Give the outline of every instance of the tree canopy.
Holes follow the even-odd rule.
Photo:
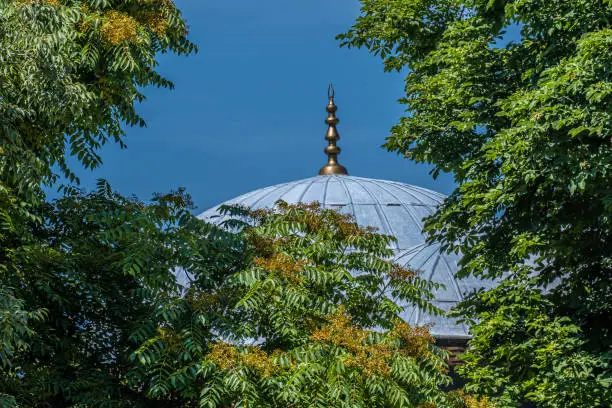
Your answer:
[[[186,55],[195,51],[195,46],[187,40],[187,27],[178,10],[170,0],[145,0],[121,1],[99,0],[82,1],[74,0],[1,0],[0,5],[0,166],[0,260],[10,257],[11,240],[28,234],[22,228],[30,217],[27,209],[43,200],[42,186],[52,184],[61,175],[70,182],[79,181],[68,165],[67,158],[73,156],[87,168],[93,168],[102,163],[98,151],[105,144],[111,142],[124,146],[124,126],[144,125],[144,120],[136,113],[135,104],[144,99],[142,90],[148,86],[171,87],[172,83],[156,71],[156,56],[163,51]]]
[[[441,242],[445,250],[462,252],[460,276],[471,275],[504,279],[503,284],[492,292],[477,294],[464,303],[461,311],[472,323],[475,336],[462,371],[469,381],[467,389],[495,396],[501,406],[516,406],[529,401],[546,407],[607,406],[611,403],[609,357],[611,333],[612,185],[611,103],[612,8],[609,1],[520,0],[483,1],[439,0],[361,0],[361,13],[352,29],[338,36],[343,46],[362,47],[382,58],[386,70],[406,70],[406,96],[401,100],[408,112],[391,131],[384,147],[413,160],[432,164],[434,177],[441,172],[452,172],[458,185],[439,211],[425,223],[431,239]],[[507,42],[507,30],[521,31],[518,39]]]
[[[150,389],[152,396],[168,396],[177,390],[181,395],[198,396],[200,406],[211,407],[247,406],[268,407],[401,407],[424,406],[428,403],[443,406],[460,406],[467,397],[444,392],[441,387],[451,385],[443,352],[434,345],[434,340],[425,327],[411,327],[399,318],[400,307],[391,299],[400,299],[434,312],[426,299],[434,285],[422,279],[414,272],[386,260],[391,251],[387,246],[393,238],[360,228],[348,217],[312,204],[289,205],[280,201],[274,209],[250,211],[228,209],[241,218],[229,222],[235,228],[240,228],[241,243],[236,246],[242,258],[233,269],[224,268],[222,274],[211,274],[207,262],[194,262],[189,271],[190,288],[180,304],[169,303],[162,314],[169,317],[135,354],[145,370],[156,374]]]
[[[137,347],[133,336],[144,327],[154,326],[156,313],[160,306],[175,299],[180,290],[171,268],[181,264],[184,229],[179,226],[182,219],[189,216],[189,198],[181,192],[156,197],[149,205],[111,192],[107,184],[101,182],[96,192],[86,193],[76,190],[61,199],[37,209],[37,215],[45,221],[34,228],[32,239],[25,245],[14,249],[14,259],[19,266],[3,273],[2,280],[9,283],[0,294],[8,313],[3,309],[3,329],[9,336],[3,336],[3,349],[7,353],[0,366],[0,399],[3,395],[8,407],[67,406],[99,407],[150,406],[154,405],[139,388],[141,379],[133,371],[129,353]]]

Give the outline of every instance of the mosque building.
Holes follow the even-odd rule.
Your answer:
[[[422,230],[424,218],[433,214],[446,196],[434,191],[416,186],[392,181],[350,176],[346,168],[337,162],[340,148],[336,144],[340,137],[337,130],[338,119],[335,115],[337,108],[334,102],[333,88],[330,84],[326,123],[328,128],[325,138],[329,144],[324,150],[328,157],[328,161],[316,176],[258,189],[231,199],[200,214],[199,218],[218,224],[222,223],[226,217],[219,215],[218,210],[221,205],[242,205],[252,209],[271,208],[278,199],[292,204],[318,201],[322,207],[352,214],[358,225],[362,227],[371,226],[377,228],[378,232],[394,236],[397,240],[393,245],[395,263],[420,271],[422,277],[444,285],[434,292],[435,297],[431,303],[445,311],[456,305],[468,292],[481,287],[489,287],[490,283],[474,278],[456,279],[454,275],[458,269],[459,255],[441,253],[439,244],[427,244]],[[448,317],[431,315],[413,306],[402,305],[406,307],[402,317],[412,325],[431,325],[430,331],[439,345],[451,348],[463,348],[471,337],[467,326]]]

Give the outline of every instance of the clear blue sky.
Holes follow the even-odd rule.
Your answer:
[[[127,149],[110,146],[101,151],[105,165],[93,172],[79,171],[84,187],[91,188],[97,178],[105,178],[120,192],[148,200],[154,192],[165,192],[183,185],[191,193],[199,212],[225,200],[258,188],[316,175],[326,158],[322,151],[325,146],[325,113],[327,85],[331,80],[335,84],[342,152],[339,159],[351,175],[393,180],[426,187],[446,194],[453,190],[452,178],[447,175],[433,181],[427,166],[415,164],[381,148],[390,129],[404,113],[397,99],[403,96],[403,74],[384,73],[379,59],[362,50],[341,49],[334,36],[349,29],[359,12],[358,0],[261,1],[231,0],[219,1],[177,0],[190,26],[190,39],[199,45],[199,53],[188,57],[161,55],[159,71],[175,83],[175,90],[145,89],[148,100],[137,107],[148,124],[147,129],[131,128],[127,130]]]

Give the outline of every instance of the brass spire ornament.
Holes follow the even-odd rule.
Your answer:
[[[337,157],[341,150],[336,144],[340,137],[335,126],[339,123],[339,119],[334,115],[337,110],[337,106],[334,103],[334,98],[335,94],[333,85],[331,82],[328,88],[328,94],[329,102],[326,108],[328,115],[324,122],[329,126],[325,138],[329,144],[323,151],[328,155],[328,163],[319,170],[319,175],[326,175],[335,174],[348,175],[346,168],[338,163]]]

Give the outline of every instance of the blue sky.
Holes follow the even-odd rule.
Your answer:
[[[161,55],[159,71],[175,83],[175,90],[146,88],[147,101],[137,107],[148,124],[147,128],[127,128],[127,150],[110,145],[101,152],[105,164],[94,172],[79,171],[84,188],[93,188],[96,178],[105,178],[120,192],[148,199],[155,192],[165,192],[183,185],[190,192],[200,212],[222,201],[258,188],[313,176],[327,160],[323,153],[328,82],[334,81],[338,111],[341,154],[340,161],[351,175],[392,180],[418,185],[444,193],[452,191],[452,178],[444,175],[433,181],[427,166],[415,164],[381,148],[390,129],[404,113],[404,108],[397,101],[403,94],[403,74],[384,73],[380,60],[363,50],[341,49],[334,37],[349,28],[359,13],[358,0],[260,1],[229,0],[221,1],[177,0],[190,26],[190,37],[199,47],[199,53],[186,57]]]

